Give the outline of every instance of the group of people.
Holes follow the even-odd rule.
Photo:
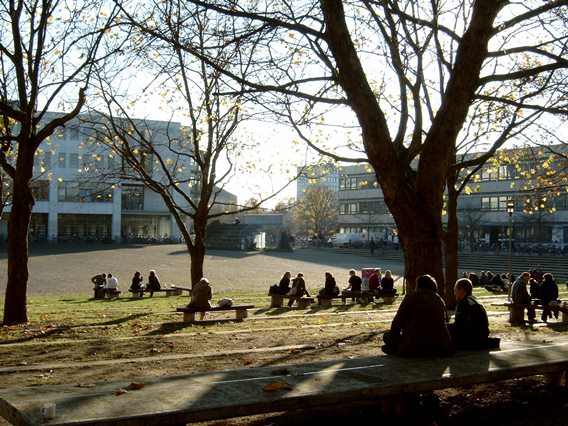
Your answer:
[[[468,350],[494,348],[499,347],[500,339],[490,336],[488,317],[484,307],[472,294],[473,286],[469,278],[461,278],[455,283],[454,292],[457,304],[453,323],[447,324],[446,318],[447,312],[445,302],[437,293],[437,282],[431,275],[422,275],[416,279],[416,287],[414,292],[406,295],[401,303],[388,331],[384,333],[382,349],[384,353],[405,356],[429,356],[448,355],[457,350]]]
[[[355,269],[350,269],[346,287],[341,290],[338,285],[336,279],[331,272],[327,271],[324,274],[324,285],[319,291],[319,296],[326,296],[333,297],[341,295],[344,301],[348,297],[356,298],[362,295],[362,293],[375,297],[379,297],[383,295],[396,295],[397,291],[394,285],[394,281],[391,271],[387,270],[384,277],[380,277],[382,272],[380,268],[375,268],[369,280],[369,289],[363,289],[363,280],[357,273]],[[278,294],[297,297],[311,297],[306,285],[303,273],[298,273],[293,279],[291,271],[286,271],[282,276],[278,284],[271,286],[269,292],[273,294]],[[291,298],[288,302],[289,307],[293,306],[295,299]]]
[[[117,278],[110,273],[104,273],[93,276],[91,280],[95,287],[95,298],[105,298],[109,293],[118,291],[119,287],[119,282]],[[150,270],[148,278],[148,282],[145,286],[143,283],[143,278],[138,270],[135,272],[131,282],[130,291],[141,292],[141,295],[145,291],[150,293],[150,297],[152,297],[155,291],[161,288],[160,282],[155,270]]]
[[[543,273],[539,270],[532,270],[532,271],[523,272],[518,279],[514,281],[511,291],[511,300],[515,303],[530,305],[534,302],[543,306],[549,306],[553,303],[561,303],[558,299],[558,287],[551,273]],[[558,311],[551,312],[543,310],[541,317],[542,322],[547,322],[553,315],[558,319]],[[527,317],[529,322],[536,322],[536,310],[529,307],[527,310]]]
[[[112,275],[112,273],[104,273],[93,276],[90,281],[95,285],[94,290],[95,298],[102,299],[107,298],[108,294],[114,292],[118,291],[119,283],[117,278]]]
[[[144,291],[149,292],[150,297],[153,297],[154,292],[161,289],[161,284],[155,270],[150,270],[148,277],[148,282],[145,286],[143,283],[143,278],[140,272],[136,271],[133,276],[131,282],[130,290],[134,292],[139,292],[142,296]]]

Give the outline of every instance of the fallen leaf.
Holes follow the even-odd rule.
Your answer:
[[[263,391],[266,392],[274,392],[280,390],[291,390],[292,388],[291,386],[283,382],[279,381],[277,382],[272,382],[267,384],[263,387]]]
[[[145,383],[137,382],[131,382],[127,389],[134,390],[138,390],[143,388],[146,386]]]
[[[245,365],[251,365],[253,363],[253,359],[249,358],[246,358],[244,362]]]
[[[124,389],[120,388],[115,391],[115,395],[122,395],[128,392]]]

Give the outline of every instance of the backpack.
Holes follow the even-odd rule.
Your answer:
[[[269,289],[269,294],[280,294],[279,287],[278,283],[273,285],[271,285]]]

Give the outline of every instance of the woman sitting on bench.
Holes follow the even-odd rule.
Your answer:
[[[160,282],[155,272],[155,270],[150,270],[148,279],[148,283],[147,288],[150,292],[150,297],[152,297],[154,293],[154,291],[160,290],[161,286]]]
[[[192,289],[191,295],[191,299],[187,307],[203,308],[207,309],[211,308],[210,301],[212,298],[212,290],[209,282],[206,278],[202,278]],[[205,316],[205,311],[200,312],[200,318],[202,321]]]

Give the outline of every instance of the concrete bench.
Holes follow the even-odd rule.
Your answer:
[[[172,284],[171,287],[174,291],[174,295],[182,295],[183,293],[183,291],[187,291],[190,296],[191,294],[192,289],[188,287],[181,286],[175,285]]]
[[[282,307],[284,299],[296,301],[299,309],[307,309],[311,303],[315,302],[314,298],[310,297],[302,297],[285,295],[277,294],[271,294],[270,292],[269,296],[271,296],[271,301],[270,308]]]
[[[183,312],[183,322],[195,322],[195,313],[199,312],[203,313],[206,312],[210,312],[229,311],[234,310],[236,315],[236,320],[242,320],[248,316],[247,309],[251,309],[254,308],[254,305],[243,304],[239,305],[225,306],[211,306],[210,308],[194,307],[179,307],[175,310],[178,312]]]
[[[153,291],[156,293],[162,292],[166,294],[166,296],[171,296],[175,294],[176,294],[176,290],[173,288],[161,288]],[[135,290],[129,289],[129,292],[132,293],[132,297],[143,297],[144,293],[150,293],[150,290],[145,289],[143,290]]]
[[[322,408],[364,401],[376,401],[379,416],[382,397],[429,392],[441,389],[461,387],[545,374],[558,379],[568,370],[568,339],[553,344],[537,342],[502,343],[502,350],[461,352],[449,357],[407,359],[389,356],[331,360],[295,365],[270,366],[159,377],[130,377],[125,379],[104,381],[83,386],[76,383],[0,389],[0,415],[14,425],[36,425],[43,424],[72,425],[85,424],[166,426],[209,421],[281,411]],[[46,403],[56,403],[55,419],[49,420],[42,419],[41,408]]]
[[[509,311],[509,322],[512,324],[519,324],[524,323],[524,313],[525,309],[530,308],[537,310],[545,311],[549,311],[555,313],[562,313],[561,320],[562,323],[568,323],[568,307],[564,306],[553,307],[536,304],[535,305],[529,304],[519,304],[511,302],[495,302],[490,305],[493,306],[507,307]]]
[[[341,294],[336,296],[322,295],[317,296],[318,301],[318,305],[319,305],[323,308],[331,308],[333,300],[341,300],[343,305],[346,303],[346,299],[356,298],[358,303],[365,304],[369,303],[373,300],[372,296],[363,295],[359,292],[356,292],[359,293],[357,296],[349,294],[350,295],[343,295]]]
[[[110,290],[102,289],[101,291],[103,295],[102,299],[110,299],[117,298],[120,296],[121,292],[120,290]]]

